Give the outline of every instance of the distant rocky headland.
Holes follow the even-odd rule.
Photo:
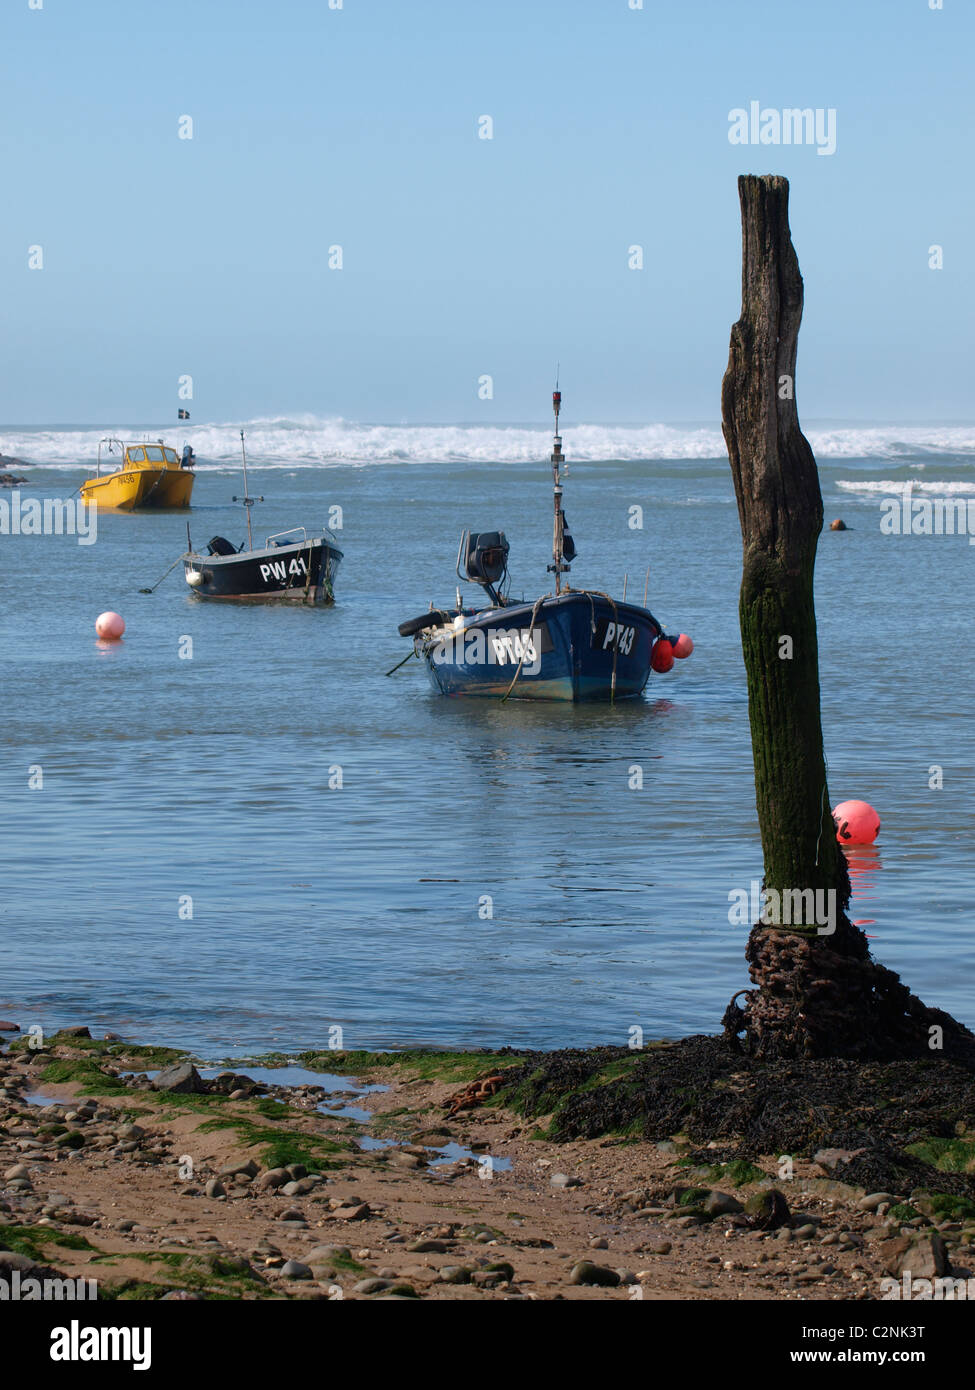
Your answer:
[[[14,487],[27,481],[26,477],[19,476],[13,471],[0,471],[0,487]],[[0,470],[14,470],[28,466],[23,460],[0,453]]]

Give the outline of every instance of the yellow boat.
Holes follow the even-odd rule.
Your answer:
[[[123,445],[119,439],[107,438],[99,442],[96,476],[88,479],[80,486],[81,497],[87,502],[95,501],[100,508],[128,511],[143,508],[180,508],[189,506],[195,475],[191,469],[196,457],[187,445],[181,457],[163,442]],[[124,461],[118,469],[102,475],[102,445],[107,445],[107,453],[121,452]]]

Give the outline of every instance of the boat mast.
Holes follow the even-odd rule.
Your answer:
[[[241,429],[240,436],[242,453],[243,473],[245,493],[242,500],[244,505],[247,519],[248,541],[248,549],[253,550],[251,518],[251,509],[253,502],[249,495],[244,431]]]
[[[564,516],[561,505],[563,492],[560,469],[564,461],[562,450],[562,441],[559,431],[559,418],[561,406],[561,393],[558,387],[558,374],[557,385],[552,397],[555,420],[555,431],[551,459],[553,475],[554,523],[553,540],[553,564],[547,568],[555,574],[555,593],[557,597],[561,592],[561,574],[569,570],[569,566],[564,563]]]

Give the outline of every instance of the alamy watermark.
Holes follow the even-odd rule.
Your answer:
[[[534,675],[541,671],[541,635],[539,631],[473,627],[467,630],[458,629],[456,633],[439,642],[430,655],[436,665],[461,664],[472,666],[508,666],[515,668],[521,663],[521,674]]]
[[[97,1301],[97,1280],[82,1277],[72,1278],[62,1276],[39,1278],[31,1275],[23,1276],[19,1269],[15,1268],[9,1271],[9,1281],[0,1278],[0,1301]]]
[[[76,535],[78,545],[92,545],[97,539],[97,501],[88,502],[80,497],[67,499],[23,497],[18,489],[14,489],[8,497],[0,497],[0,535],[50,536]]]
[[[734,926],[749,926],[755,923],[770,926],[817,928],[817,935],[831,935],[835,933],[837,916],[837,895],[834,889],[785,889],[763,888],[759,880],[752,880],[749,889],[731,889],[728,894],[729,907],[728,914],[729,923]]]
[[[829,156],[835,153],[837,145],[837,108],[763,108],[758,100],[752,100],[747,108],[735,108],[728,112],[728,141],[733,145],[800,145],[815,146],[819,156]]]
[[[913,483],[907,483],[899,496],[889,496],[881,500],[880,530],[883,535],[912,535],[916,536],[967,535],[971,544],[975,544],[975,497],[948,496],[944,497],[913,496]]]
[[[77,1319],[72,1319],[68,1325],[55,1327],[50,1332],[50,1359],[54,1361],[77,1362],[131,1362],[133,1371],[149,1370],[152,1363],[151,1345],[152,1331],[151,1327],[107,1326],[82,1326]]]
[[[881,1291],[880,1298],[884,1301],[940,1301],[975,1300],[975,1278],[950,1277],[914,1278],[910,1271],[905,1271],[900,1280],[892,1277],[885,1277],[880,1282]]]

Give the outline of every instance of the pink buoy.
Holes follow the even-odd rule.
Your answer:
[[[685,633],[681,633],[673,644],[673,654],[676,659],[684,659],[690,656],[694,649],[694,644],[692,639]]]
[[[654,645],[651,656],[651,668],[658,673],[664,673],[670,670],[674,664],[674,651],[670,642],[665,638],[660,638]]]
[[[868,845],[874,842],[879,831],[881,823],[878,813],[868,803],[858,800],[850,800],[840,804],[832,812],[837,828],[837,840],[843,845]]]
[[[124,619],[117,613],[113,611],[106,611],[99,615],[95,624],[96,633],[102,639],[115,641],[121,639],[126,627]]]

